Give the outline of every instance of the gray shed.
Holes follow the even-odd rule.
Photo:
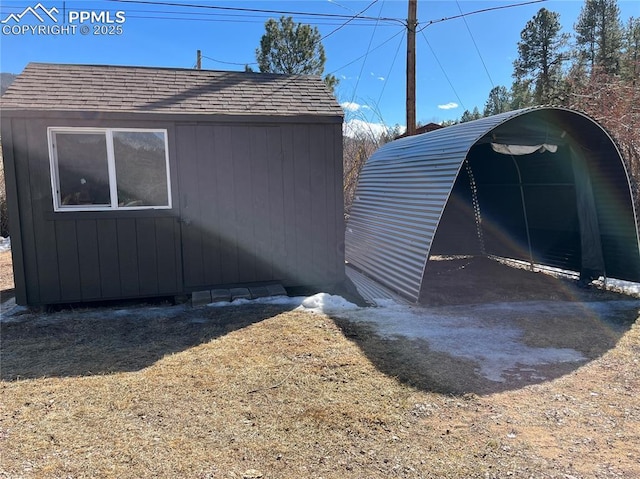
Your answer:
[[[394,141],[382,147],[370,157],[362,170],[346,233],[346,260],[355,268],[412,301],[419,301],[428,260],[431,255],[489,255],[515,259],[577,272],[586,280],[602,275],[630,281],[640,281],[640,247],[637,216],[634,208],[628,175],[621,154],[609,134],[594,120],[582,113],[564,108],[540,107],[510,112]]]
[[[140,67],[42,64],[29,64],[2,98],[2,137],[17,303],[31,305],[185,294],[193,291],[274,281],[287,286],[334,285],[344,280],[344,238],[342,182],[342,110],[319,77]]]

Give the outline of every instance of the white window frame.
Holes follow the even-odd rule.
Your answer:
[[[67,127],[48,127],[47,129],[53,203],[55,212],[92,211],[113,211],[118,210],[122,211],[143,210],[163,210],[172,208],[172,198],[168,142],[168,129],[122,128]],[[166,179],[168,204],[159,206],[119,206],[118,202],[116,168],[113,141],[114,132],[138,132],[163,133],[164,137]],[[57,150],[54,146],[54,137],[56,133],[69,134],[105,134],[110,195],[111,205],[61,205],[59,172]]]

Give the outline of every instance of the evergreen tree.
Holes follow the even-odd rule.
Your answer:
[[[635,86],[640,78],[640,18],[631,17],[623,32],[623,47],[622,54],[621,73],[624,79],[631,81]]]
[[[591,73],[598,67],[605,73],[618,73],[620,66],[620,58],[622,43],[622,28],[620,20],[620,12],[616,0],[586,0],[574,28],[576,33],[576,46],[579,56],[579,61],[585,62]]]
[[[515,110],[532,106],[536,104],[532,90],[532,80],[522,80],[516,79],[512,85],[510,95],[511,98],[510,109]]]
[[[295,23],[291,17],[282,16],[279,21],[270,18],[265,24],[265,33],[260,40],[260,48],[256,49],[256,56],[260,72],[265,73],[300,74],[323,75],[326,58],[324,48],[321,42],[321,35],[316,27],[300,23]],[[325,84],[333,91],[339,80],[334,76],[329,74],[324,77]]]
[[[505,86],[497,86],[492,89],[486,102],[483,113],[484,116],[489,116],[505,112],[511,110],[511,98],[509,92]]]
[[[482,116],[479,111],[478,107],[474,107],[473,111],[469,113],[469,110],[465,110],[460,120],[460,123],[468,122],[482,118]]]
[[[567,58],[564,50],[568,41],[568,35],[560,33],[561,27],[559,21],[559,14],[542,8],[526,25],[521,34],[521,41],[517,43],[519,56],[514,62],[514,72],[515,84],[521,89],[525,86],[529,86],[529,81],[533,88],[533,98],[535,102],[541,104],[550,103],[556,100],[557,93],[561,85],[563,71],[562,67]]]

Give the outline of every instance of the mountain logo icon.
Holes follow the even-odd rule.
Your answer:
[[[33,7],[29,6],[25,10],[18,14],[13,13],[9,15],[3,20],[0,23],[5,24],[13,20],[16,23],[20,23],[25,15],[30,14],[38,19],[40,23],[44,23],[47,17],[57,24],[58,20],[55,14],[59,14],[59,10],[55,7],[48,9],[39,3]]]

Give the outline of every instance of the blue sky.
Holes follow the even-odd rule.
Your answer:
[[[244,64],[255,62],[255,50],[264,31],[264,22],[278,13],[186,7],[194,5],[337,15],[341,16],[292,15],[296,21],[316,25],[323,36],[327,59],[325,70],[340,78],[337,94],[338,100],[348,107],[347,118],[358,118],[372,123],[404,124],[406,35],[401,20],[407,17],[407,0],[369,0],[199,1],[167,0],[171,5],[150,5],[161,0],[134,3],[109,1],[35,0],[30,2],[1,0],[0,5],[0,20],[7,20],[3,25],[40,24],[29,12],[18,22],[8,18],[40,3],[47,9],[58,8],[58,18],[68,21],[70,12],[109,12],[109,18],[103,17],[94,22],[75,23],[78,30],[73,34],[63,35],[20,33],[2,33],[0,37],[0,71],[18,73],[30,62],[82,63],[157,66],[191,68],[195,66],[197,49],[203,53],[202,68],[218,70],[241,70]],[[527,1],[419,0],[418,7],[417,62],[417,119],[423,123],[459,118],[465,109],[482,108],[493,85],[511,86],[512,63],[517,54],[517,42],[526,23],[543,7],[559,13],[564,32],[570,33],[584,2],[576,0],[552,0],[516,7],[499,9],[444,21],[430,22],[484,9],[493,9]],[[631,16],[640,17],[640,0],[620,0],[621,18],[625,22]],[[363,15],[384,20],[348,21],[349,17],[366,9]],[[122,23],[107,23],[117,19],[116,11],[124,12]],[[84,35],[79,30],[83,25],[90,26],[90,34]],[[117,34],[93,35],[95,27],[100,32]],[[52,25],[53,21],[45,19],[44,25]]]

